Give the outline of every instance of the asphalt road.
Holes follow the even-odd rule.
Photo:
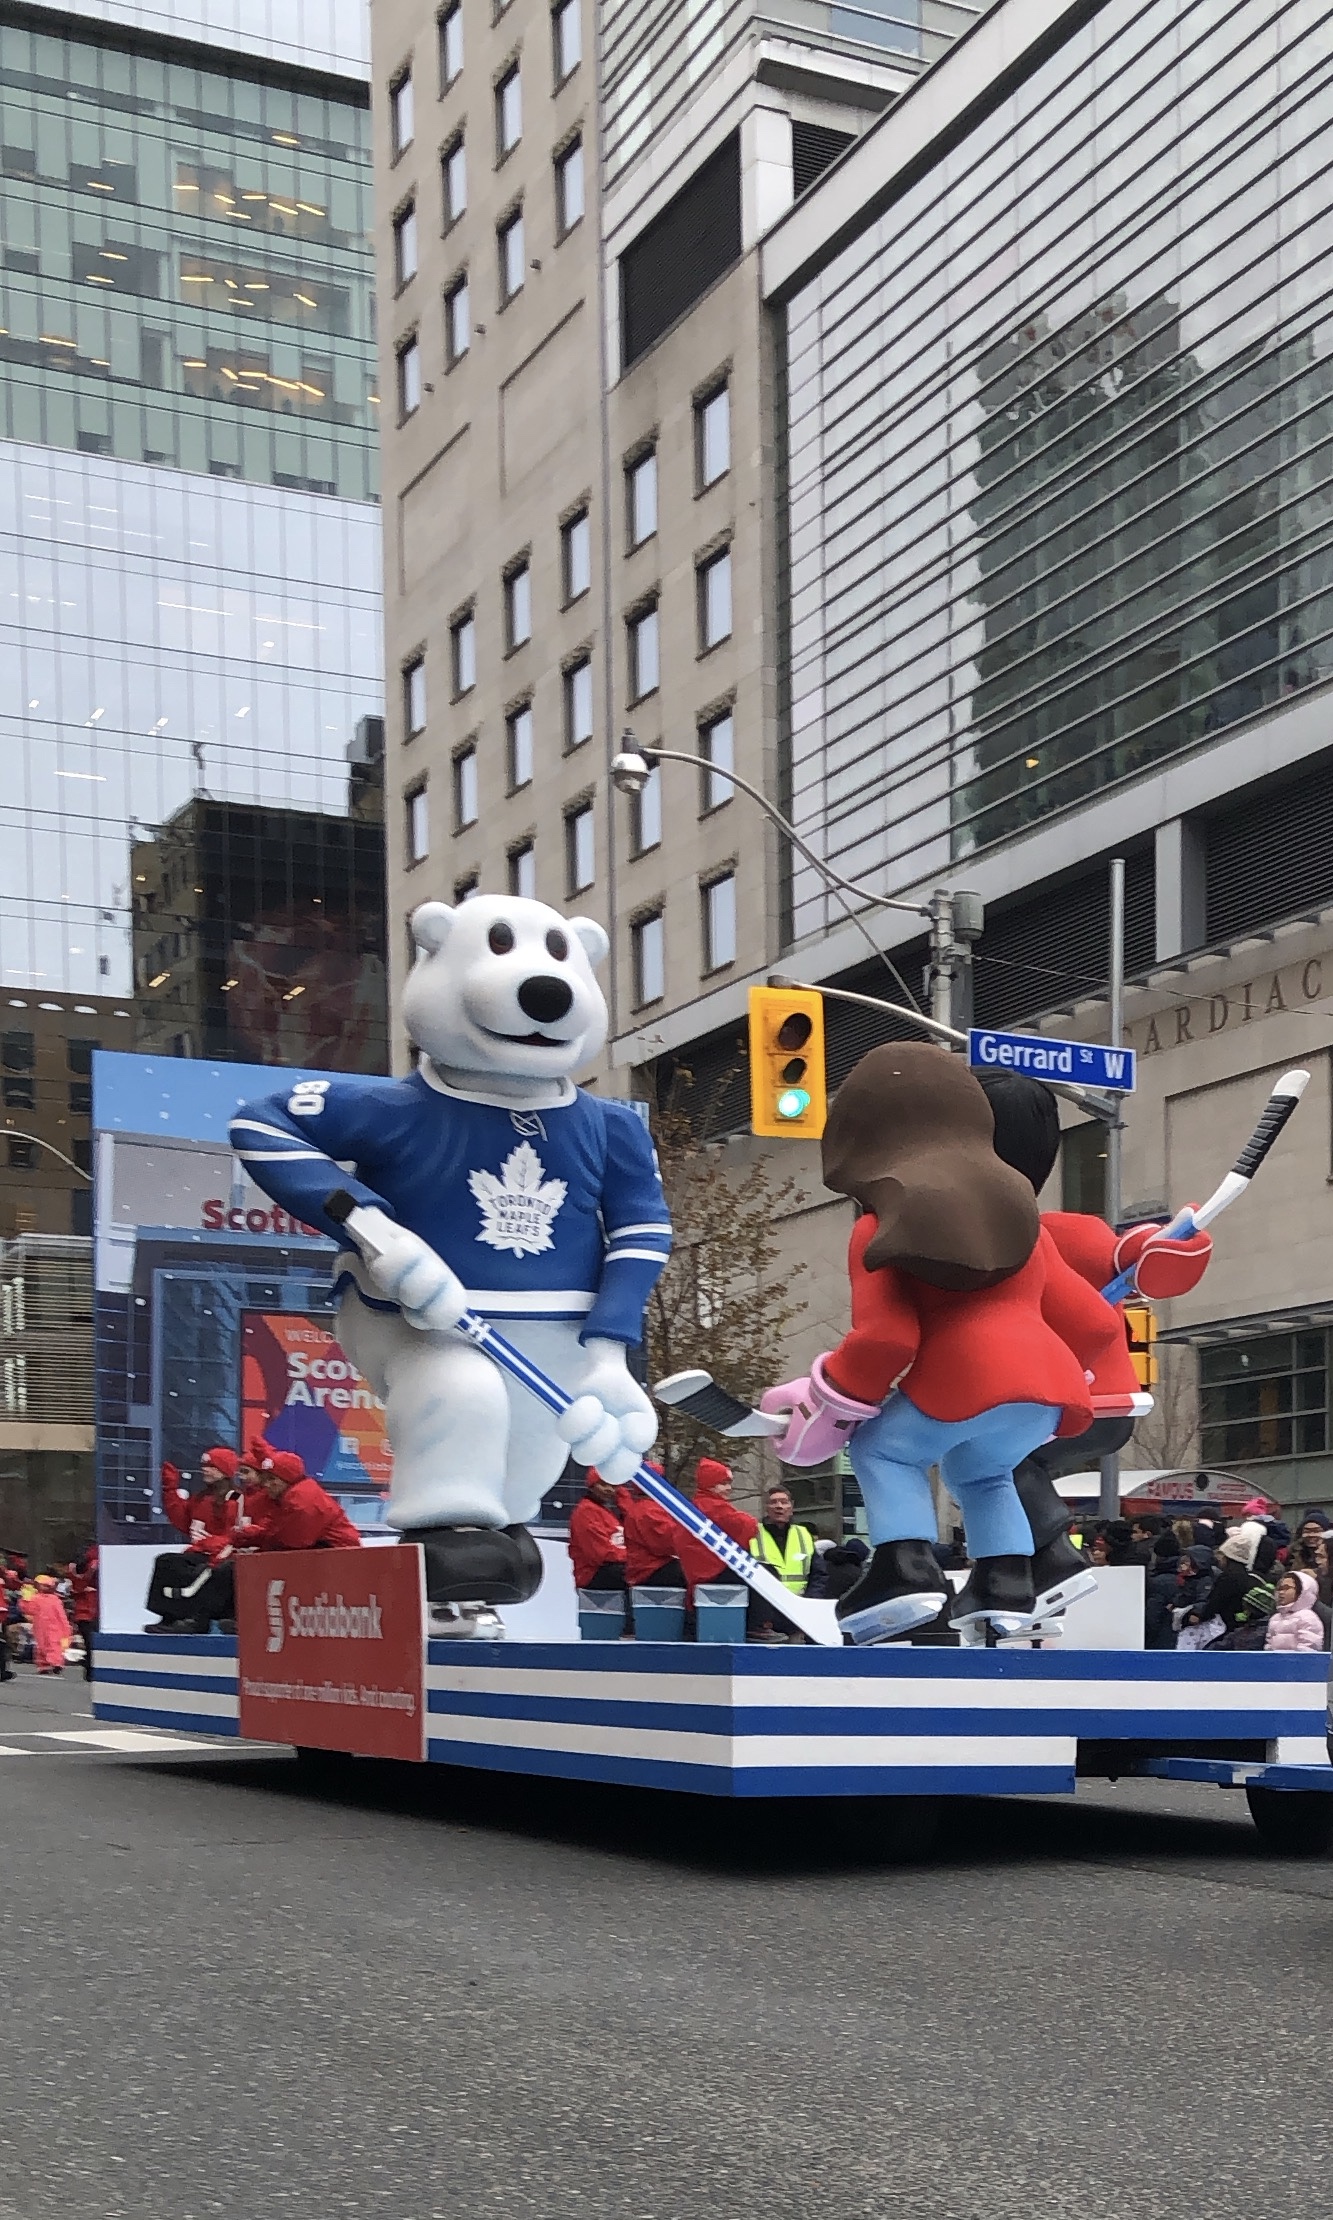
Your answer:
[[[1261,2210],[1271,2220],[1318,2208],[1333,2019],[1333,1861],[1285,1865],[1261,1851],[1241,1801],[1213,1790],[1095,1789],[1085,1800],[960,1802],[928,1862],[894,1863],[874,1816],[829,1805],[761,1809],[497,1780],[438,1769],[396,1777],[354,1765],[338,1789],[313,1790],[287,1755],[105,1754],[48,1737],[92,1728],[81,1680],[0,1687],[0,1766],[6,2016],[0,2062],[0,2220],[471,2220],[1223,2220]]]

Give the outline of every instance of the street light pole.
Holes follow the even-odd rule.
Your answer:
[[[1124,1014],[1124,941],[1125,859],[1116,856],[1110,861],[1109,920],[1109,1037],[1112,1047],[1121,1046]],[[1122,1207],[1122,1122],[1120,1097],[1114,1098],[1114,1114],[1106,1123],[1106,1172],[1104,1201],[1106,1216],[1113,1230],[1117,1229]],[[1120,1516],[1120,1459],[1117,1451],[1099,1460],[1099,1514],[1104,1520]]]

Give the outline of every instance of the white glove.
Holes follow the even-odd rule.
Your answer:
[[[357,1228],[375,1248],[373,1254],[362,1251],[366,1271],[377,1292],[400,1305],[406,1322],[420,1331],[448,1332],[468,1308],[466,1291],[458,1277],[423,1239],[397,1224],[381,1211],[366,1209],[362,1218],[376,1221]]]
[[[577,1399],[556,1423],[557,1434],[569,1444],[574,1460],[585,1466],[596,1466],[599,1475],[614,1487],[628,1482],[657,1437],[657,1417],[650,1399],[628,1371],[624,1344],[595,1337],[585,1345],[592,1362]]]

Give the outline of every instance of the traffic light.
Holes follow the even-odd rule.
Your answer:
[[[823,998],[816,989],[752,987],[749,998],[749,1048],[752,1110],[751,1129],[758,1136],[814,1139],[823,1135],[827,1115]]]
[[[1145,1389],[1153,1387],[1158,1381],[1158,1364],[1156,1355],[1157,1323],[1154,1312],[1145,1305],[1127,1305],[1123,1313],[1132,1364],[1140,1386]]]

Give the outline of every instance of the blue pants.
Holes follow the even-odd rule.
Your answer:
[[[1014,1470],[1032,1450],[1051,1437],[1060,1421],[1060,1409],[1027,1402],[999,1405],[962,1421],[941,1421],[923,1413],[901,1391],[891,1396],[880,1413],[857,1428],[850,1441],[850,1460],[866,1505],[871,1542],[936,1539],[937,1521],[927,1470],[934,1464],[962,1508],[970,1556],[1032,1555],[1033,1535],[1013,1484]]]

